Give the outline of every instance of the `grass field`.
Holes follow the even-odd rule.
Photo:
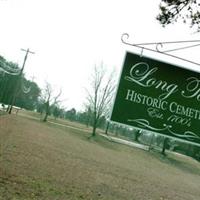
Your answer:
[[[90,200],[200,200],[200,163],[190,158],[178,155],[170,154],[166,157],[154,152],[149,152],[119,144],[113,143],[100,136],[88,139],[89,134],[83,126],[76,124],[72,124],[82,129],[72,129],[68,127],[59,126],[15,115],[2,115],[0,118],[0,200],[77,200],[81,199]]]

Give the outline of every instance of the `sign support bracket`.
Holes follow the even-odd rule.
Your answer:
[[[195,47],[200,46],[200,40],[196,40],[180,41],[174,41],[160,42],[142,43],[134,44],[136,43],[131,43],[129,40],[130,37],[128,33],[123,33],[121,37],[122,44],[123,43],[127,45],[132,46],[139,48],[141,48],[141,57],[143,53],[143,50],[146,50],[158,53],[175,58],[179,60],[181,60],[195,65],[200,66],[200,63],[195,62],[169,53],[170,52],[186,49]],[[184,44],[182,43],[186,43],[188,44],[187,46],[171,49],[166,50],[162,50],[163,46],[167,44]],[[155,47],[154,49],[149,47],[150,45],[154,45]]]

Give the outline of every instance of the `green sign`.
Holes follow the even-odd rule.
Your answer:
[[[182,68],[150,58],[133,54],[128,52],[126,55],[122,72],[111,117],[111,120],[117,122],[143,129],[174,137],[196,143],[200,143],[200,75],[199,73]]]

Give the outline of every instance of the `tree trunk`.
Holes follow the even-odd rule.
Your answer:
[[[108,131],[110,123],[108,120],[105,132],[106,135],[108,135]]]
[[[163,142],[163,146],[161,154],[162,153],[164,155],[166,155],[165,151],[167,147],[168,140],[169,139],[165,137]]]
[[[93,124],[93,128],[92,135],[93,137],[96,136],[96,132],[97,124],[97,119],[95,117]]]
[[[92,137],[96,136],[96,128],[97,127],[93,126],[92,136],[94,136]]]
[[[136,130],[135,137],[135,141],[138,142],[139,142],[139,138],[142,132],[140,131],[142,130]]]
[[[12,108],[10,104],[7,108],[6,113],[7,111],[10,115],[12,111]]]
[[[47,113],[46,111],[45,116],[43,120],[43,122],[46,122],[48,117],[48,111]]]
[[[43,122],[46,122],[49,114],[49,102],[47,100],[46,105],[46,109],[45,116],[43,120]]]

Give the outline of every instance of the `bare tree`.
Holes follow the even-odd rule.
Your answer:
[[[48,117],[50,113],[50,109],[52,105],[55,105],[59,103],[60,101],[59,99],[62,93],[62,92],[61,88],[60,90],[56,96],[53,95],[54,91],[51,85],[47,82],[46,81],[46,85],[44,91],[42,95],[42,100],[44,103],[44,107],[45,115],[43,119],[44,122],[46,122]]]
[[[103,64],[102,63],[100,67],[94,66],[94,71],[91,77],[92,77],[91,82],[91,89],[87,91],[87,104],[91,111],[92,115],[91,114],[92,122],[92,128],[93,126],[92,136],[96,136],[96,129],[98,125],[99,121],[100,118],[107,115],[111,108],[111,101],[113,98],[113,94],[115,87],[114,72],[112,72],[108,77],[105,70],[103,66]]]

